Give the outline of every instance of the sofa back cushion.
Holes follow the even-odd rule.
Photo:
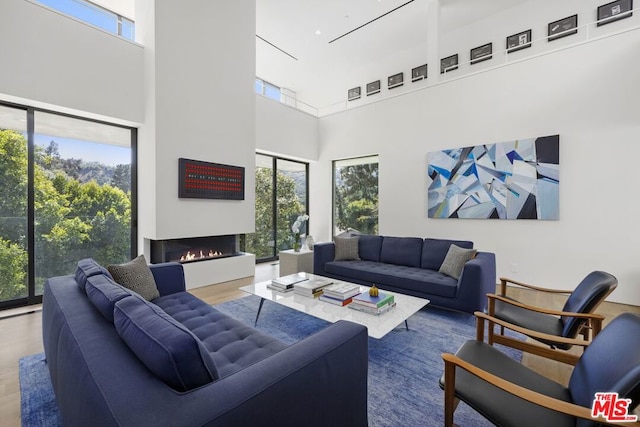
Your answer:
[[[122,299],[116,303],[114,313],[114,322],[116,330],[123,340],[149,370],[173,389],[183,392],[197,388],[218,378],[218,374],[213,360],[200,340],[189,330],[158,307],[137,295],[133,295]]]
[[[85,288],[88,298],[96,308],[109,322],[113,323],[113,315],[115,304],[120,300],[128,296],[132,295],[130,291],[119,285],[105,275],[96,275],[88,277]]]
[[[87,278],[96,275],[105,275],[112,280],[112,277],[108,270],[99,264],[92,258],[85,258],[78,262],[75,274],[75,278],[80,288],[84,292],[86,292],[85,288],[86,286]]]
[[[446,257],[450,247],[453,244],[461,248],[468,249],[473,249],[473,242],[466,241],[426,238],[423,243],[422,254],[421,267],[427,269],[438,271]]]
[[[360,260],[369,261],[380,262],[381,249],[383,240],[383,236],[369,235],[361,235],[358,242],[359,246],[358,248]]]
[[[387,237],[383,237],[381,250],[380,261],[386,263],[398,265],[403,265],[413,267],[420,267],[421,261],[421,256],[423,243],[423,239],[410,237]]]

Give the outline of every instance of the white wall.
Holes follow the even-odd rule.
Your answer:
[[[143,48],[137,45],[31,2],[23,0],[2,0],[0,4],[0,14],[3,18],[0,27],[0,50],[2,58],[0,69],[0,99],[21,102],[28,105],[45,107],[65,112],[73,112],[89,117],[102,118],[129,123],[140,123],[143,119]]]
[[[139,34],[147,49],[147,79],[153,82],[148,85],[146,123],[140,130],[141,158],[152,157],[154,162],[140,162],[140,174],[146,178],[140,189],[140,221],[143,238],[157,239],[245,233],[254,231],[255,99],[253,88],[255,73],[255,2],[214,2],[199,0],[175,2],[143,0],[138,2],[136,10],[146,9],[152,19],[144,18],[136,12],[141,26]],[[178,199],[178,161],[180,157],[245,167],[245,201],[187,199]]]
[[[262,152],[310,161],[318,160],[318,119],[315,117],[283,104],[269,99],[260,95],[256,95],[256,149]]]
[[[380,234],[465,239],[473,240],[478,249],[497,253],[498,275],[556,288],[573,288],[589,271],[601,269],[614,274],[621,283],[609,300],[640,305],[638,254],[640,203],[636,201],[637,159],[640,155],[640,121],[637,116],[640,109],[640,59],[636,53],[640,45],[640,29],[568,49],[518,62],[501,68],[451,81],[416,92],[320,119],[320,166],[311,174],[313,234],[319,240],[329,240],[331,227],[331,160],[374,153],[380,155]],[[552,134],[560,134],[560,221],[428,219],[426,209],[426,157],[428,152],[455,147],[491,143]]]

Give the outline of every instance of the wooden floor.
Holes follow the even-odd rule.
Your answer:
[[[0,311],[0,427],[12,427],[20,425],[20,394],[18,376],[18,361],[22,356],[43,352],[41,323],[42,319],[41,306],[32,306],[27,308]],[[268,280],[278,276],[278,264],[262,264],[256,267],[256,275],[252,277],[190,290],[193,294],[210,304],[216,304],[246,296],[239,288],[248,284]],[[571,372],[571,367],[535,356],[525,355],[522,363],[558,382],[566,384]],[[508,294],[528,304],[560,309],[564,301],[557,297],[541,297],[539,293],[517,289],[510,289]],[[611,303],[603,303],[597,311],[609,320],[626,311],[640,313],[640,307]]]

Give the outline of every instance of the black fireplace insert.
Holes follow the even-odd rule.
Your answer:
[[[161,240],[151,240],[150,251],[151,264],[174,261],[182,263],[186,263],[231,257],[242,255],[239,249],[239,240],[238,235],[224,235],[216,236],[184,238]]]

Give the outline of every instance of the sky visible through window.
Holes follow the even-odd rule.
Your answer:
[[[86,1],[80,0],[37,0],[41,3],[53,9],[88,23],[111,33],[118,34],[118,15],[115,13]],[[133,28],[134,24],[124,17],[122,36],[133,41],[134,32]]]
[[[52,140],[58,144],[58,150],[61,158],[66,159],[72,158],[98,162],[106,165],[113,166],[121,164],[131,164],[131,149],[127,147],[70,139],[40,134],[35,134],[35,144],[46,148]]]

